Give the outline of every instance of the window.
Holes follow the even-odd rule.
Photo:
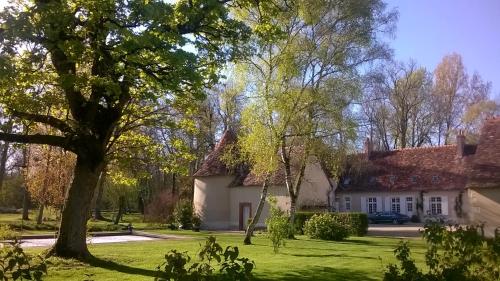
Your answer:
[[[415,184],[416,182],[417,184],[417,176],[411,176],[410,179],[411,183]]]
[[[391,184],[394,184],[396,180],[397,177],[395,175],[391,175],[389,178]]]
[[[345,209],[346,211],[350,211],[351,209],[351,199],[350,197],[346,197],[344,198],[345,202]]]
[[[439,181],[439,177],[437,175],[433,175],[435,176],[432,176],[432,182],[434,183],[438,183]]]
[[[431,205],[431,214],[434,215],[441,215],[442,213],[442,198],[440,197],[431,197],[430,201]]]
[[[375,197],[369,197],[368,200],[368,213],[372,214],[377,212],[377,198]]]
[[[392,212],[399,213],[401,212],[400,203],[400,198],[398,197],[393,197],[395,198],[391,198],[391,208]]]
[[[413,198],[411,197],[406,197],[406,200],[407,212],[413,212]]]

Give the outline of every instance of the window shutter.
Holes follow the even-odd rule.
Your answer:
[[[376,197],[377,203],[377,212],[381,212],[383,210],[382,207],[383,202],[382,201],[382,197],[378,196],[380,197]]]
[[[448,196],[443,196],[442,198],[441,196],[442,206],[442,214],[444,215],[448,215]]]
[[[428,214],[428,212],[430,209],[430,203],[429,196],[423,196],[423,208],[424,216]]]
[[[389,197],[385,197],[385,201],[384,208],[385,211],[391,211],[391,198]]]
[[[361,206],[361,212],[367,213],[367,206],[366,197],[361,197],[360,201],[361,200],[360,204]]]
[[[406,205],[406,196],[400,196],[399,199],[399,206],[401,209],[401,214],[408,214],[408,207]]]

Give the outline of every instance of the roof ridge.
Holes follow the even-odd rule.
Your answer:
[[[434,149],[447,148],[456,146],[456,144],[447,144],[449,145],[432,146],[414,147],[399,148],[397,149],[385,151],[382,150],[376,151],[373,152],[395,152],[402,151],[417,150]]]

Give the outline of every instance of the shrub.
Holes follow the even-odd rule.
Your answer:
[[[268,197],[268,202],[270,205],[270,212],[268,217],[266,220],[267,232],[268,236],[272,243],[274,252],[277,253],[280,247],[285,246],[285,238],[289,237],[290,227],[289,216],[282,210],[277,206],[276,198],[272,197]]]
[[[330,214],[326,213],[324,214],[314,215],[305,223],[304,232],[309,238],[317,239],[339,241],[343,240],[349,236],[349,227],[344,224],[340,222],[333,216]]]
[[[19,234],[8,225],[0,225],[0,241],[3,240],[12,240],[17,238]]]
[[[427,273],[422,272],[415,264],[414,260],[411,257],[411,252],[407,242],[403,242],[396,248],[394,252],[401,265],[389,265],[384,275],[384,281],[399,281],[408,280],[431,281],[445,281],[452,280],[471,281],[476,280],[481,281],[500,280],[500,234],[498,230],[493,239],[486,239],[482,234],[482,226],[450,226],[449,228],[437,223],[424,226],[423,236],[427,243],[427,250],[425,256],[425,262],[428,269]]]
[[[184,281],[227,280],[243,281],[250,280],[252,276],[251,272],[255,268],[255,263],[247,258],[239,257],[239,252],[238,247],[227,246],[225,250],[216,242],[216,238],[212,236],[207,238],[206,242],[201,248],[198,254],[200,262],[194,263],[188,268],[187,267],[192,258],[185,252],[179,252],[172,250],[164,256],[166,260],[162,265],[158,266],[158,276],[155,280],[163,281],[170,280],[175,281],[180,280]],[[213,261],[217,262],[216,267],[213,266]]]
[[[173,216],[174,208],[177,201],[177,197],[173,195],[170,191],[163,191],[154,196],[153,200],[145,207],[144,212],[145,221],[150,222],[160,223],[164,224],[173,221]]]
[[[349,213],[331,213],[332,216],[339,222],[345,226],[349,228],[349,234],[355,236],[363,236],[367,234],[368,230],[368,216],[364,213],[360,213],[353,212]]]
[[[201,226],[202,221],[201,220],[200,216],[196,214],[195,213],[192,217],[192,227],[193,231],[199,231]]]
[[[296,212],[295,227],[296,233],[304,234],[303,230],[305,225],[305,222],[310,219],[313,215],[328,214],[332,216],[339,222],[349,227],[349,234],[356,236],[363,236],[367,234],[368,230],[368,218],[367,214],[363,213],[354,213],[356,212],[348,213],[325,213],[303,212]]]
[[[32,256],[25,254],[19,243],[17,240],[14,242],[9,244],[0,250],[0,280],[42,280],[43,273],[47,274],[47,266],[45,260],[39,256],[37,258],[37,262]]]
[[[178,202],[175,207],[174,214],[175,222],[183,229],[191,229],[192,225],[193,211],[193,206],[190,200],[184,199]]]

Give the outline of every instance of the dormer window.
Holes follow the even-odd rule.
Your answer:
[[[393,184],[394,184],[397,178],[395,175],[390,175],[389,178],[390,183]]]
[[[434,183],[438,183],[439,181],[439,176],[435,175],[433,175],[432,178],[432,182]]]
[[[350,177],[346,177],[345,179],[344,177],[343,184],[347,186],[348,185],[352,182],[351,181]]]
[[[417,181],[418,177],[414,175],[410,177],[411,184],[412,183],[414,184],[417,183]]]

